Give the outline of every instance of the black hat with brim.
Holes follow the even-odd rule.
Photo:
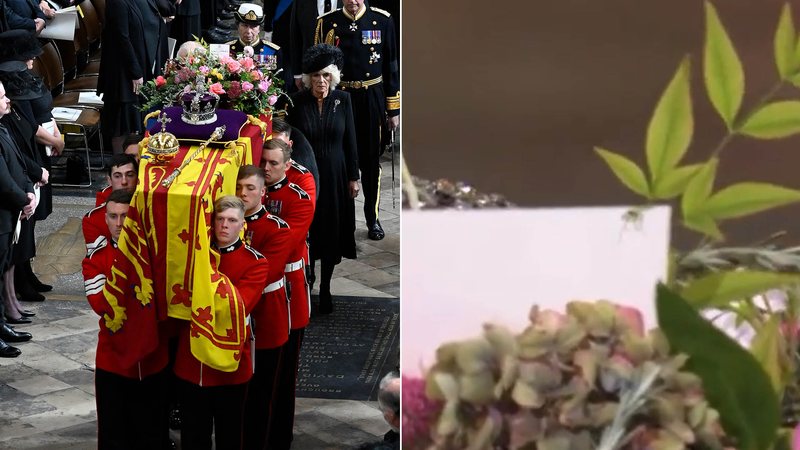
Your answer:
[[[39,42],[34,33],[24,30],[18,29],[0,33],[0,62],[13,61],[27,61],[41,55],[43,51]]]
[[[328,44],[318,44],[307,49],[303,56],[302,67],[303,74],[311,74],[319,71],[330,65],[335,65],[341,71],[343,67],[343,53],[339,48]]]

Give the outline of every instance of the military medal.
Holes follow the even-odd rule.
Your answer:
[[[368,45],[381,43],[381,30],[363,30],[362,33],[362,44]]]
[[[354,22],[350,24],[350,31],[357,31],[358,27],[356,23]]]
[[[371,64],[378,62],[379,58],[382,56],[375,51],[373,51],[370,57],[369,62]]]

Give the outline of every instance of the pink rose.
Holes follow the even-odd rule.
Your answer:
[[[230,60],[226,65],[227,69],[232,73],[237,73],[241,70],[241,66],[239,62],[235,60]]]
[[[210,70],[208,66],[207,66],[204,65],[199,67],[199,71],[203,74],[206,75],[208,74]]]
[[[269,95],[268,102],[270,106],[274,105],[277,101],[278,97],[275,95],[271,95],[270,97]]]
[[[252,83],[245,81],[246,82],[242,82],[241,85],[242,91],[247,92],[252,90],[254,86]]]
[[[236,81],[231,82],[231,83],[227,93],[228,93],[229,98],[233,99],[237,98],[241,95],[242,91],[241,87],[241,83],[237,81]]]
[[[263,77],[262,73],[260,71],[254,70],[250,72],[250,75],[253,80],[261,80]]]
[[[224,94],[226,92],[222,86],[221,83],[217,82],[209,86],[209,91],[218,95]]]
[[[259,90],[263,92],[267,92],[270,86],[267,80],[262,80],[259,84]]]
[[[166,79],[162,76],[158,76],[155,81],[156,87],[160,87],[166,84]]]
[[[228,62],[233,61],[233,57],[232,59],[229,55],[223,55],[219,60],[222,65],[227,65]]]
[[[255,66],[255,64],[251,57],[244,57],[240,62],[242,68],[247,71],[251,71]]]

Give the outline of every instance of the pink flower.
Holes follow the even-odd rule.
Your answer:
[[[231,60],[225,64],[228,70],[232,73],[237,73],[241,71],[241,65],[238,61],[234,60]]]
[[[192,88],[192,86],[190,85],[186,85],[185,87],[184,85],[183,91],[184,93],[188,93],[191,92]]]
[[[199,71],[203,74],[206,75],[208,74],[210,70],[208,66],[207,66],[204,65],[199,67]]]
[[[247,71],[251,71],[255,66],[255,64],[251,57],[245,57],[240,61],[241,67],[242,67]]]
[[[264,77],[263,76],[261,72],[257,70],[254,70],[250,72],[250,75],[253,80],[260,80]]]
[[[217,82],[209,86],[209,91],[216,94],[220,95],[226,93],[226,92],[222,86],[221,83]]]
[[[158,76],[155,81],[156,87],[160,87],[166,84],[166,79],[162,76]]]
[[[247,92],[252,90],[254,86],[252,83],[246,81],[241,83],[241,87],[244,92]]]
[[[270,97],[269,95],[268,102],[270,106],[274,105],[277,101],[278,97],[275,95],[271,95]]]
[[[616,305],[618,320],[627,325],[637,336],[644,336],[644,325],[642,315],[638,309],[631,307],[619,305]]]
[[[232,59],[229,55],[223,55],[219,60],[222,65],[227,65],[228,62],[233,61],[233,57]]]
[[[228,94],[229,98],[233,99],[237,98],[241,95],[242,91],[241,87],[241,83],[237,81],[232,81],[228,90]]]
[[[425,395],[425,380],[418,378],[411,378],[403,376],[402,379],[402,409],[401,413],[402,419],[401,423],[402,443],[406,446],[410,446],[421,441],[425,442],[429,440],[430,430],[434,423],[442,407],[442,403],[431,400]]]
[[[262,80],[259,84],[258,86],[259,90],[263,92],[267,92],[270,86],[267,80]]]
[[[792,450],[800,450],[800,424],[798,424],[794,429],[793,433],[792,442],[792,447],[791,445]]]

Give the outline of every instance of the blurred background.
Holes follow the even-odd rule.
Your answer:
[[[724,126],[705,94],[702,77],[702,53],[704,30],[704,8],[701,0],[585,0],[482,2],[475,0],[439,0],[435,2],[411,1],[403,2],[403,150],[412,174],[429,179],[445,178],[472,183],[478,190],[503,194],[521,207],[637,204],[637,197],[625,189],[591,148],[596,145],[624,154],[644,166],[644,132],[657,101],[684,55],[690,54],[695,118],[695,136],[684,163],[705,161],[724,134]],[[773,57],[773,37],[783,2],[778,0],[713,1],[744,65],[746,92],[741,111],[746,112],[779,80]],[[800,189],[800,137],[765,142],[737,136],[722,154],[715,190],[737,181],[765,181]],[[781,229],[790,232],[780,245],[800,242],[795,225],[800,219],[800,206],[790,206],[755,216],[721,224],[730,244],[754,243]],[[695,246],[699,236],[689,232],[676,232],[674,238],[678,247]],[[777,98],[800,98],[799,89],[785,86]],[[800,1],[792,1],[796,24],[800,22]]]

